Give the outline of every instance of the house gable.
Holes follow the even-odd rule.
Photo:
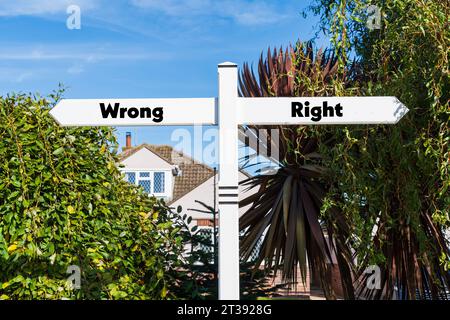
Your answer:
[[[127,157],[120,162],[125,166],[125,169],[146,169],[171,170],[174,166],[168,162],[158,155],[151,151],[147,148],[140,148],[140,149]]]

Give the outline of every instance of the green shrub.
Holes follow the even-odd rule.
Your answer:
[[[337,127],[329,129],[336,142],[333,148],[321,148],[322,154],[331,168],[330,179],[334,184],[334,192],[329,195],[353,222],[354,244],[360,266],[378,264],[381,269],[381,290],[362,290],[366,298],[390,298],[409,299],[422,298],[430,294],[433,299],[441,298],[450,287],[450,258],[448,240],[445,236],[450,227],[450,73],[449,68],[450,46],[450,33],[449,22],[450,2],[438,0],[357,0],[353,1],[335,0],[314,0],[312,11],[320,16],[319,27],[330,35],[335,50],[347,56],[356,55],[361,69],[361,79],[354,84],[360,88],[361,95],[374,96],[395,96],[409,108],[408,114],[395,125]],[[366,26],[368,5],[377,5],[382,14],[380,28],[372,30]],[[343,59],[344,66],[348,61]]]
[[[141,190],[126,183],[116,165],[117,142],[112,128],[61,128],[49,115],[50,106],[60,98],[58,92],[47,99],[23,94],[0,97],[0,299],[157,299],[174,297],[170,289],[182,244],[177,228],[172,221],[173,215],[163,203],[147,196]],[[72,265],[81,267],[81,290],[74,290],[69,286],[67,268]]]

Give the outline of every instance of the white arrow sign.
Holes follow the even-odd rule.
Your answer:
[[[204,125],[215,124],[216,120],[215,118],[216,98],[191,98],[175,99],[63,99],[49,112],[61,126],[137,126],[142,125],[146,126],[157,125],[187,125],[200,124]]]
[[[238,222],[239,218],[238,203],[239,199],[238,188],[238,139],[237,124],[282,125],[361,124],[396,124],[409,110],[395,97],[295,97],[242,98],[238,97],[238,88],[237,65],[228,62],[218,65],[219,75],[219,98],[189,99],[71,99],[60,101],[49,113],[63,126],[114,126],[219,124],[219,151],[220,155],[218,196],[219,210],[219,299],[239,299],[239,231]]]
[[[288,97],[268,98],[238,98],[238,108],[240,123],[247,124],[270,125],[297,125],[358,124],[396,124],[409,110],[395,97],[386,96],[382,97],[310,97],[292,98]]]
[[[251,98],[237,98],[237,123],[242,124],[269,125],[295,125],[360,124],[396,124],[409,110],[395,97],[386,96],[382,97],[303,97],[299,98],[283,97]],[[217,123],[216,108],[217,102],[215,98],[189,98],[185,99],[63,99],[49,112],[61,126],[123,126],[156,125],[212,125]]]

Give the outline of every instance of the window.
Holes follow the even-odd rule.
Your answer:
[[[214,231],[213,227],[205,226],[199,226],[196,234],[198,235],[200,241],[201,242],[197,244],[197,249],[202,251],[206,253],[213,253],[214,251]]]
[[[134,171],[124,171],[125,176],[125,180],[130,183],[136,185],[141,186],[146,193],[150,194],[154,194],[160,197],[167,197],[171,195],[166,194],[167,184],[166,177],[166,172],[160,171],[140,171],[136,170]]]
[[[147,193],[151,193],[151,184],[150,180],[139,180],[139,181],[138,185],[143,187],[144,191]]]
[[[132,184],[135,184],[136,182],[136,173],[134,172],[125,172],[125,180]]]
[[[248,262],[253,262],[257,260],[259,256],[263,244],[265,237],[266,231],[263,232],[263,233],[257,241],[247,261]],[[242,230],[239,234],[240,238],[242,238],[244,236],[245,232],[245,230]]]
[[[164,193],[165,191],[165,173],[163,172],[155,172],[154,175],[154,193]]]
[[[143,187],[144,191],[149,194],[151,193],[151,183],[150,172],[149,172],[143,171],[145,172],[139,172],[139,176],[138,183],[139,186]]]

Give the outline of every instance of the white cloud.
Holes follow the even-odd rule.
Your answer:
[[[17,83],[21,83],[28,80],[32,79],[35,75],[35,70],[31,70],[27,68],[19,67],[0,67],[0,81]]]
[[[134,49],[119,49],[107,46],[101,46],[98,44],[87,44],[75,46],[62,44],[48,45],[44,47],[37,45],[15,46],[0,44],[1,49],[0,53],[0,60],[7,60],[12,61],[16,60],[33,61],[58,60],[67,60],[75,62],[93,63],[105,60],[167,60],[173,57],[173,53],[159,51],[142,49],[138,50]]]
[[[67,73],[71,74],[72,75],[76,75],[80,74],[84,72],[84,68],[83,65],[79,64],[76,64],[71,66],[67,69]]]
[[[40,45],[16,46],[7,46],[0,43],[0,47],[6,48],[0,52],[0,61],[6,62],[10,65],[23,65],[23,62],[32,62],[32,66],[27,69],[17,68],[0,68],[0,81],[6,80],[18,83],[34,78],[36,74],[42,72],[44,66],[50,64],[54,70],[56,61],[61,68],[61,72],[65,72],[71,75],[78,75],[86,71],[91,66],[100,62],[105,61],[160,61],[173,59],[173,53],[152,50],[143,48],[139,49],[123,49],[111,47],[106,45],[102,46],[98,44],[82,45],[75,46],[71,45],[47,45],[44,50]],[[42,70],[38,72],[35,70]]]
[[[81,10],[90,10],[98,6],[99,0],[0,0],[0,16],[24,16],[22,15],[35,16],[48,15],[60,13],[65,13],[68,6],[74,4],[80,6]]]
[[[33,77],[33,72],[25,71],[26,72],[19,73],[19,74],[15,76],[14,81],[20,83]]]
[[[157,10],[162,12],[168,15],[178,16],[183,15],[196,15],[201,14],[208,10],[210,10],[213,3],[211,0],[131,0],[132,4],[138,7],[143,8]]]
[[[65,73],[72,76],[76,76],[88,71],[95,65],[101,63],[108,63],[112,62],[116,65],[137,61],[144,63],[151,61],[159,61],[170,60],[174,58],[174,54],[170,52],[152,50],[144,47],[140,48],[127,48],[117,47],[107,44],[92,43],[75,45],[66,43],[46,45],[44,46],[36,44],[22,45],[18,45],[5,44],[0,42],[0,62],[5,63],[6,67],[0,66],[0,82],[16,83],[16,84],[43,78],[48,77],[50,72],[54,74],[61,74]]]
[[[194,19],[200,16],[217,16],[223,18],[231,18],[240,24],[249,25],[256,25],[274,23],[286,17],[287,13],[279,11],[280,1],[276,7],[265,1],[231,0],[216,1],[212,0],[131,0],[132,4],[137,7],[149,10],[153,10],[185,20],[188,19]]]
[[[287,14],[278,11],[274,8],[267,4],[263,2],[251,2],[241,7],[235,3],[240,1],[225,1],[222,5],[225,12],[235,19],[238,23],[246,25],[258,25],[275,23],[281,20],[287,16]]]

